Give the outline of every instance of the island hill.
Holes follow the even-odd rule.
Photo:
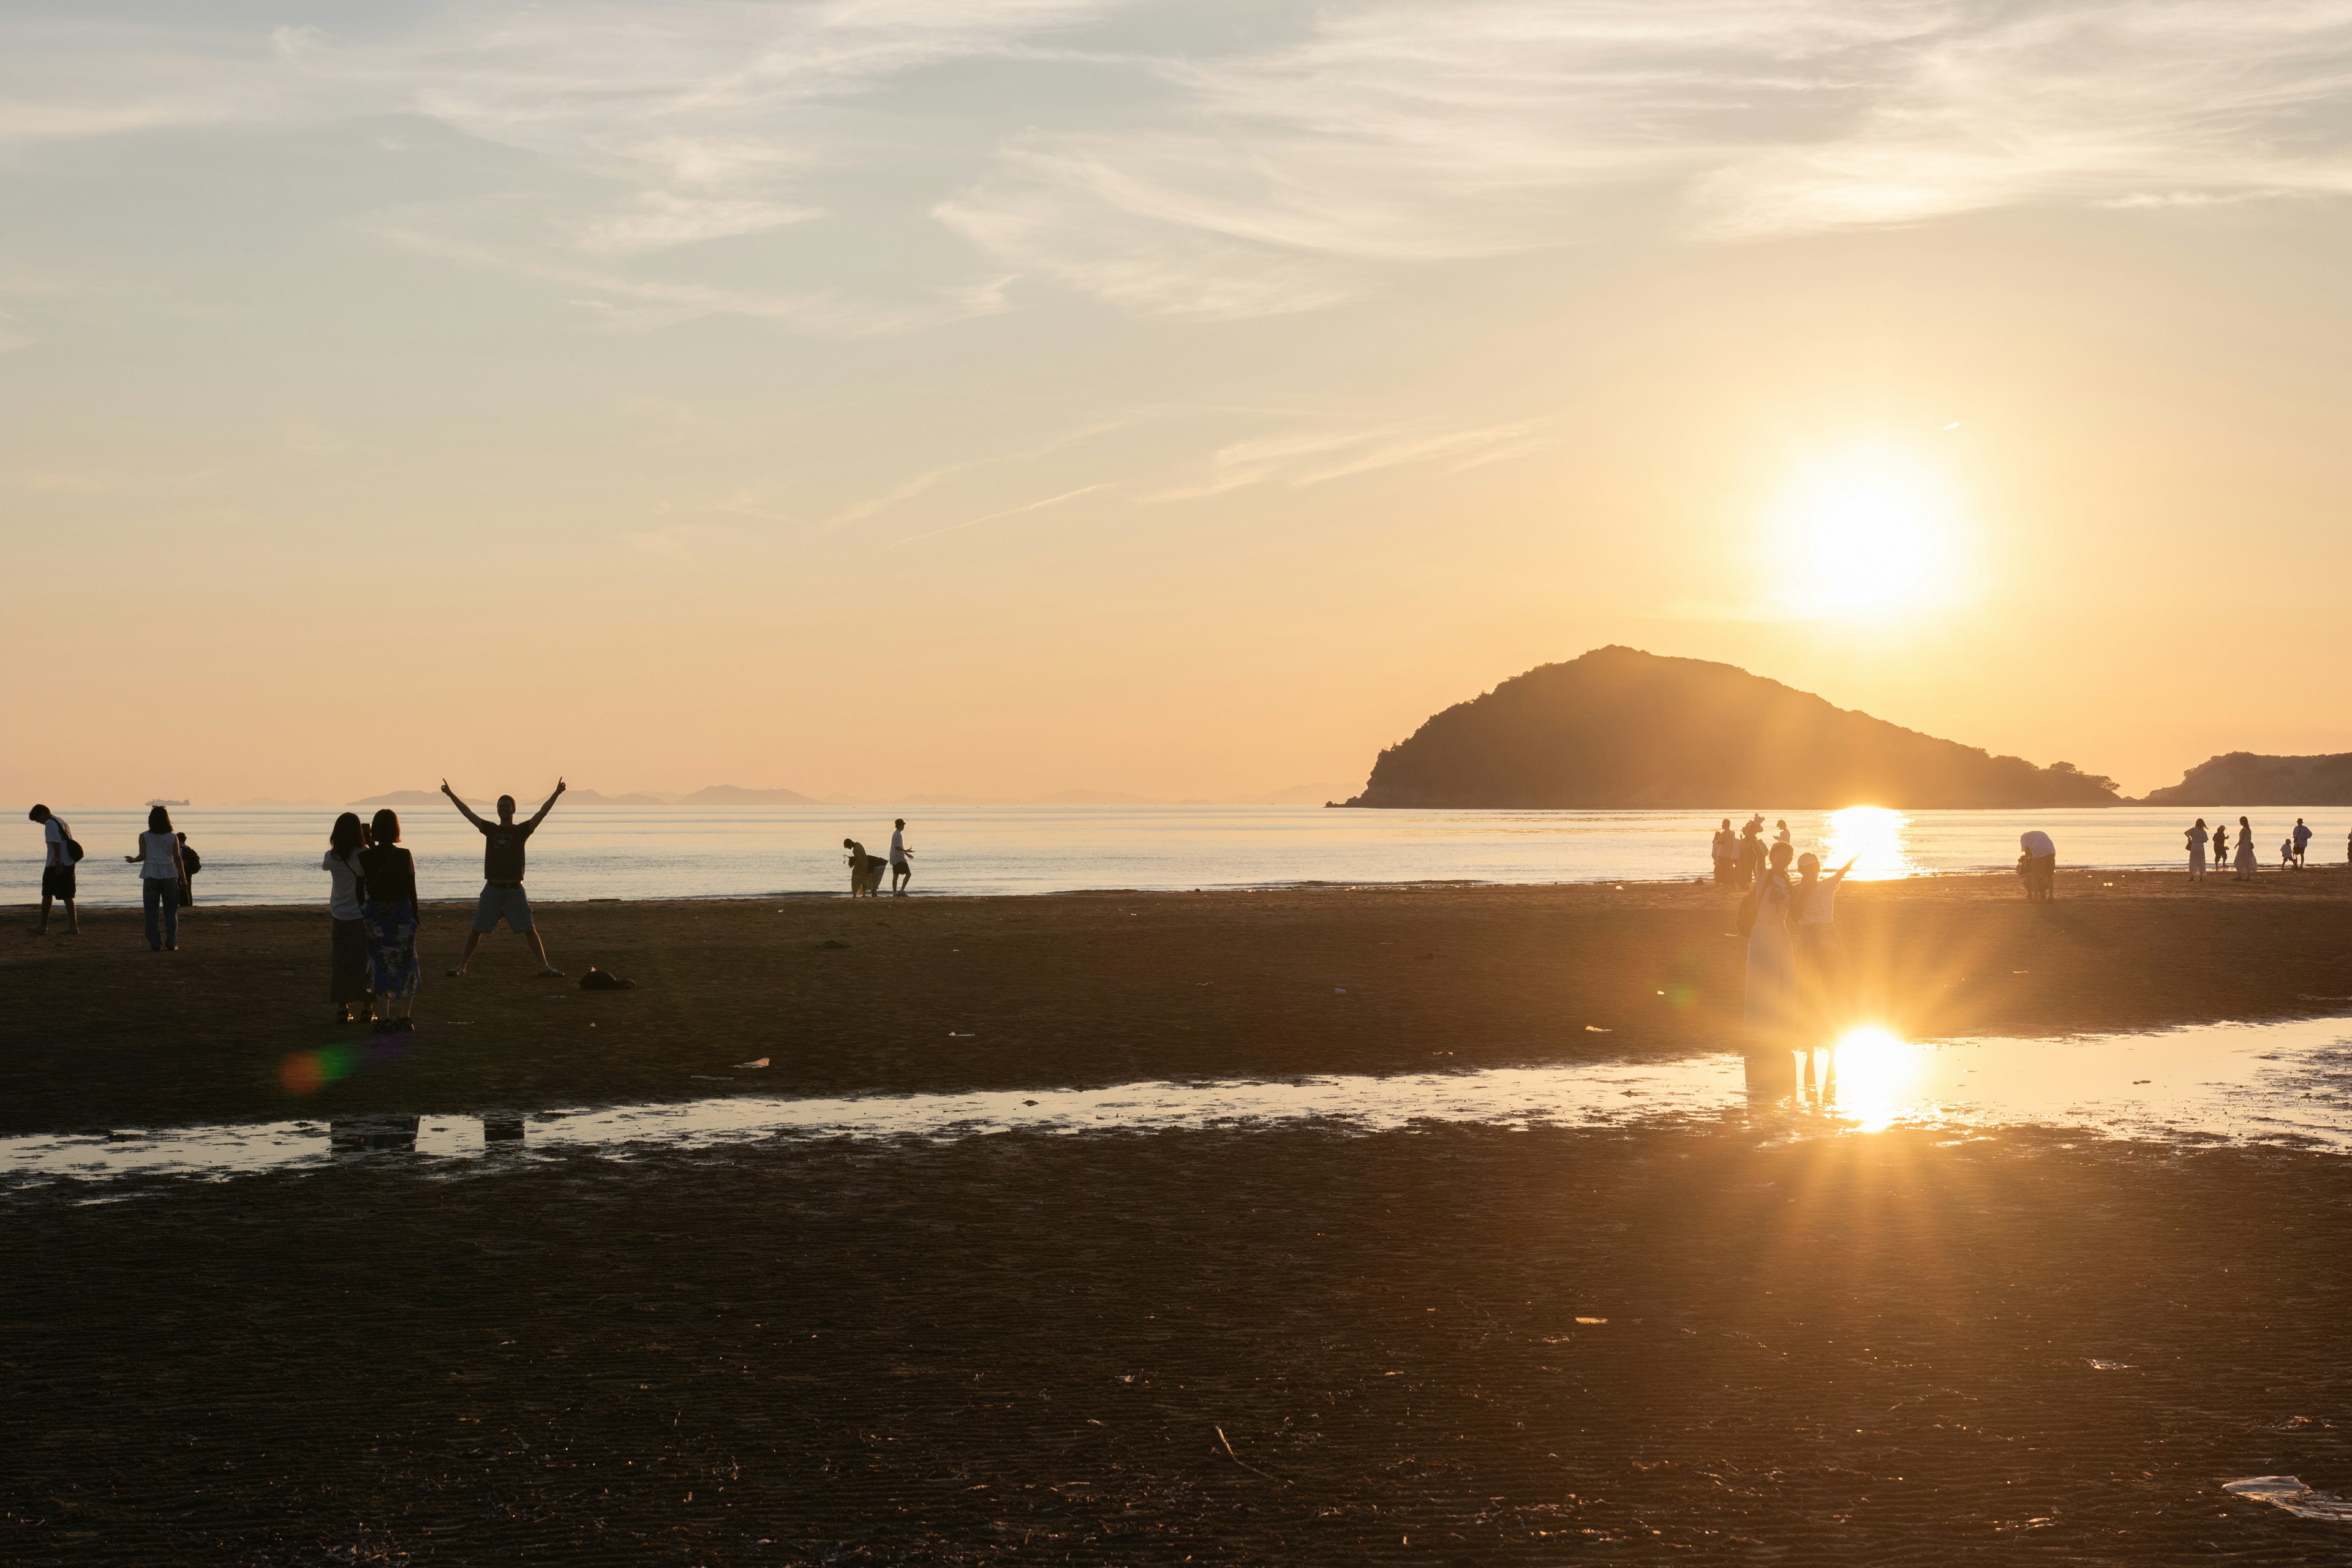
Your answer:
[[[1363,792],[1344,804],[1350,806],[1548,809],[1779,807],[1832,808],[1864,803],[1906,809],[2123,805],[2113,782],[2059,761],[2047,767],[1916,732],[1725,664],[1607,647],[1573,660],[1538,668],[1433,717],[1405,741],[1381,752]]]
[[[2148,792],[2140,804],[2192,807],[2330,806],[2352,805],[2352,753],[2298,756],[2264,755],[2241,752],[2218,755],[2187,771],[2181,784]]]

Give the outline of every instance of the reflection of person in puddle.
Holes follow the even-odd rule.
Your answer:
[[[1744,1020],[1745,1034],[1752,1044],[1779,1044],[1785,1040],[1796,1024],[1794,939],[1791,931],[1792,892],[1787,873],[1793,851],[1788,843],[1776,843],[1769,847],[1768,864],[1752,895],[1753,917],[1748,934]]]

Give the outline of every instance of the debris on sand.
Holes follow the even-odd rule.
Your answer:
[[[2352,1502],[2334,1494],[2310,1488],[2294,1475],[2249,1478],[2224,1483],[2223,1490],[2238,1496],[2271,1503],[2298,1517],[2352,1525]]]

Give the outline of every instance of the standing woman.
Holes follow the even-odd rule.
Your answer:
[[[148,830],[138,836],[139,852],[125,858],[127,863],[141,865],[142,892],[145,933],[152,951],[178,951],[177,931],[178,892],[184,877],[178,843],[166,809],[159,805],[150,809]]]
[[[334,1023],[352,1023],[354,1005],[365,1013],[370,1001],[366,927],[362,917],[365,880],[358,857],[366,845],[366,833],[356,813],[345,812],[335,820],[321,864],[331,879],[330,911],[332,921],[330,984],[331,1008]]]
[[[2257,865],[2249,819],[2242,815],[2239,820],[2239,830],[2233,867],[2240,880],[2254,876]]]
[[[2222,840],[2220,835],[2210,835],[2201,816],[2185,835],[2188,849],[2188,868],[2190,880],[2202,880],[2206,873],[2206,847],[2210,836],[2212,839],[2217,858],[2222,852]]]
[[[1796,963],[1791,925],[1792,895],[1787,873],[1792,856],[1791,845],[1775,842],[1769,849],[1768,868],[1760,875],[1754,893],[1754,921],[1748,933],[1744,1026],[1749,1039],[1776,1043],[1790,1033],[1796,1023]]]
[[[377,810],[372,821],[370,846],[359,852],[358,858],[364,885],[361,916],[364,923],[369,986],[373,994],[376,1033],[414,1032],[413,1005],[422,973],[415,948],[419,924],[413,857],[399,845],[400,826],[396,813],[388,808]]]

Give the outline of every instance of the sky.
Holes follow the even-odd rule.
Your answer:
[[[1611,643],[1730,662],[1922,731],[2153,788],[2215,752],[2352,751],[2344,679],[2352,485],[2352,2],[1581,0],[1448,5],[1003,0],[415,5],[17,0],[0,14],[0,616],[16,679],[0,694],[0,781],[27,801],[346,799],[391,788],[688,790],[715,782],[882,800],[901,793],[1237,797],[1306,784],[1359,788],[1379,749],[1510,675]]]

